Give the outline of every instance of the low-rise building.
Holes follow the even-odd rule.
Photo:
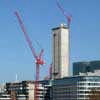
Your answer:
[[[35,85],[34,81],[24,81],[20,82],[16,82],[10,83],[6,83],[6,87],[7,93],[11,95],[11,98],[13,98],[13,100],[34,100],[34,92],[35,88],[33,87],[35,86],[34,83]],[[50,91],[50,87],[52,86],[49,85],[49,81],[47,80],[43,80],[45,81],[40,81],[39,84],[38,95],[37,95],[39,99],[40,100],[46,100],[44,99],[49,100],[50,100],[50,93],[49,95]]]
[[[8,93],[9,94],[10,94],[12,98],[16,98],[16,99],[20,98],[22,100],[34,100],[34,82],[32,81],[24,81],[20,82],[16,82],[10,83],[6,83],[6,89]]]
[[[5,93],[0,93],[0,100],[11,100],[11,95],[4,92]]]
[[[100,76],[76,76],[74,77],[65,77],[67,78],[53,80],[52,91],[52,100],[89,100],[90,91],[94,89],[95,87],[95,89],[98,88],[100,92]]]

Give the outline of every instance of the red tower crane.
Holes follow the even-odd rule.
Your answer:
[[[48,75],[45,77],[43,78],[46,80],[50,80],[51,79],[52,69],[52,64],[50,64],[48,68]]]
[[[34,48],[33,49],[32,43],[28,35],[23,23],[18,11],[16,11],[15,14],[19,22],[21,28],[24,34],[26,40],[28,44],[30,49],[31,49],[33,57],[35,58],[36,68],[36,78],[35,85],[34,96],[34,100],[39,100],[38,96],[36,95],[40,92],[38,90],[39,84],[39,71],[40,65],[43,65],[44,64],[44,60],[42,58],[44,50],[42,48],[39,54],[37,55]]]
[[[70,28],[70,24],[72,19],[72,15],[64,10],[62,6],[59,2],[60,1],[56,0],[56,3],[58,7],[63,14],[66,18],[68,23],[67,26],[68,24],[68,28]]]

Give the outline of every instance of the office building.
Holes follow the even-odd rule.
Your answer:
[[[6,83],[6,89],[9,95],[10,93],[11,97],[12,98],[15,100],[17,99],[20,100],[34,100],[34,82],[32,81],[21,81],[23,82],[18,82]]]
[[[67,27],[63,24],[59,25],[61,26],[52,29],[52,34],[53,38],[52,42],[53,41],[52,45],[53,43],[53,51],[52,49],[53,53],[53,63],[52,74],[52,78],[55,79],[59,78],[68,77],[69,75],[69,31],[68,27]]]
[[[51,93],[52,87],[52,81],[50,80],[42,80],[44,81],[40,81],[40,84],[43,85],[41,86],[45,88],[42,90],[42,93],[43,95],[41,100],[52,100],[52,96],[51,98],[52,92]]]
[[[5,84],[0,84],[0,100],[11,100],[11,96],[6,92]]]
[[[97,75],[97,77],[100,73],[100,61],[91,61],[87,62],[75,62],[73,65],[73,75]]]
[[[11,100],[11,95],[6,93],[0,93],[0,100]]]
[[[34,100],[34,81],[24,81],[20,82],[16,82],[10,83],[6,83],[6,89],[7,93],[11,95],[11,98],[13,98],[13,100]],[[40,81],[39,84],[38,95],[37,95],[39,98],[39,100],[45,100],[46,97],[46,100],[50,100],[50,92],[51,86],[49,85],[49,81],[47,80],[43,80],[45,81]]]
[[[57,79],[53,81],[52,90],[52,100],[89,100],[90,92],[91,91],[94,89],[99,89],[100,92],[100,76],[73,76],[75,77],[70,77],[59,79]]]

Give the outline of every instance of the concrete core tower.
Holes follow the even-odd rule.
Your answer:
[[[52,40],[53,44],[53,51],[52,49],[53,53],[53,58],[52,73],[52,79],[56,79],[66,77],[70,76],[69,75],[69,31],[68,27],[67,27],[63,24],[61,24],[60,27],[53,28],[52,30],[53,42]]]

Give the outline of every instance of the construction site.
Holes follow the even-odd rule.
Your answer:
[[[47,61],[43,58],[45,50],[42,48],[41,48],[39,53],[37,53],[37,49],[33,45],[31,37],[30,37],[26,27],[25,26],[25,22],[23,22],[23,19],[19,10],[14,11],[13,14],[16,18],[16,22],[18,25],[17,29],[18,28],[21,29],[21,33],[19,34],[23,34],[23,36],[32,55],[34,62],[32,62],[36,65],[32,67],[35,67],[35,79],[33,80],[27,80],[11,82],[7,82],[4,84],[0,85],[0,100],[91,100],[90,97],[90,93],[93,89],[94,88],[99,91],[100,91],[100,61],[98,60],[99,61],[81,62],[77,62],[73,63],[73,74],[71,77],[70,72],[70,63],[70,39],[71,29],[72,15],[71,13],[66,11],[63,6],[60,2],[60,0],[56,0],[56,5],[59,10],[59,12],[63,15],[66,20],[66,23],[60,23],[55,27],[51,29],[52,33],[51,32],[52,50],[52,60],[51,64],[48,65],[48,72],[44,79],[42,80],[41,81],[40,74],[40,68],[45,66],[44,65],[49,61]],[[100,100],[94,98],[93,100]],[[39,43],[36,44],[40,45]]]
[[[36,53],[35,49],[32,44],[32,42],[22,20],[21,16],[19,11],[15,11],[14,14],[16,17],[20,27],[27,43],[32,53],[33,57],[35,61],[36,68],[35,75],[36,76],[34,81],[26,81],[10,83],[6,83],[6,94],[1,94],[3,97],[3,95],[7,97],[7,98],[4,99],[15,100],[50,100],[51,96],[51,88],[52,80],[61,78],[69,76],[69,32],[71,20],[72,16],[68,13],[65,12],[63,8],[60,4],[59,1],[56,1],[56,3],[59,9],[66,18],[68,23],[66,27],[64,24],[62,24],[56,28],[53,28],[52,30],[53,44],[53,55],[52,53],[53,58],[52,63],[50,65],[49,69],[48,74],[44,79],[42,82],[40,78],[39,79],[40,73],[40,66],[43,66],[45,64],[45,60],[43,58],[44,53],[44,49],[43,48],[41,49],[39,54]],[[64,72],[64,68],[66,65],[66,69]],[[64,37],[65,35],[66,37],[66,38]],[[1,98],[4,100],[2,97]],[[61,66],[61,70],[60,68]]]

